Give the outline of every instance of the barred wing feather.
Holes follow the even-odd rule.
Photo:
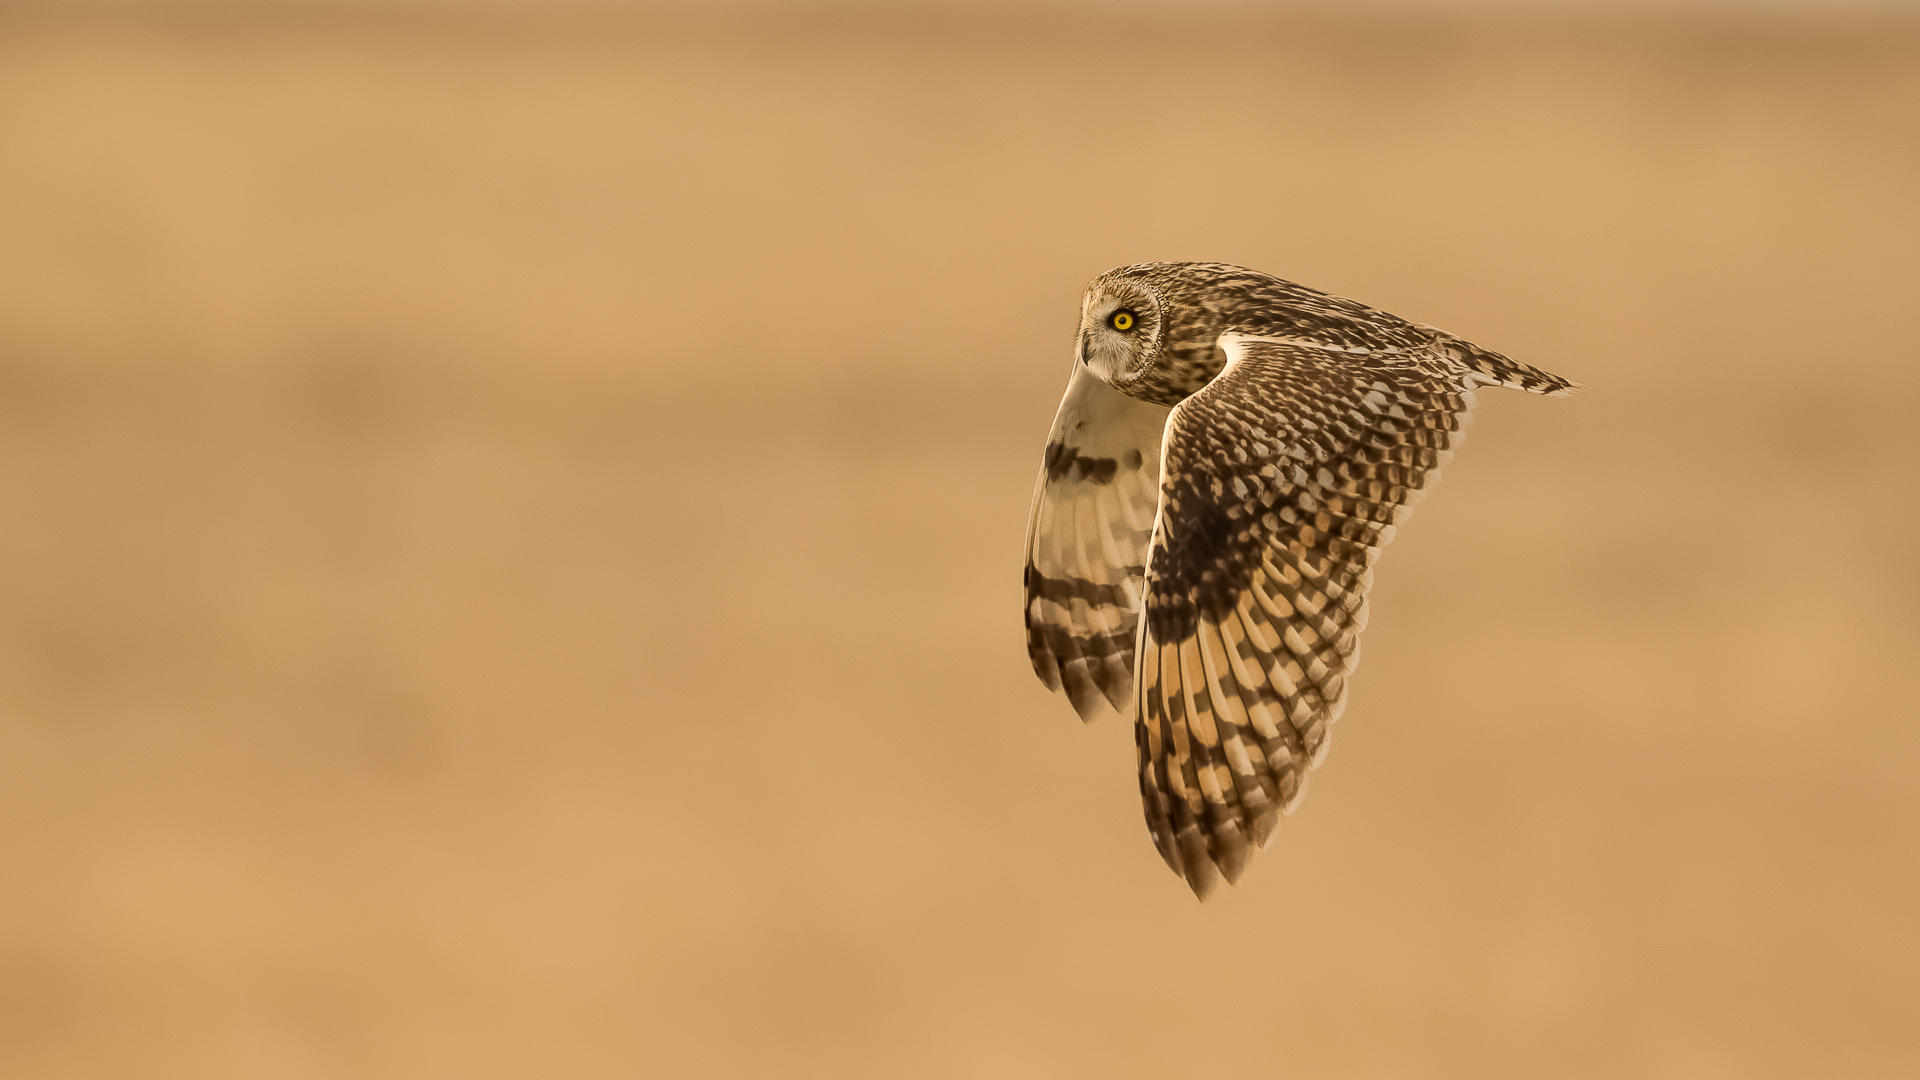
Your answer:
[[[1077,363],[1050,434],[1030,513],[1025,576],[1027,646],[1036,673],[1051,690],[1065,689],[1076,711],[1088,722],[1111,710],[1126,714],[1133,704],[1132,673],[1146,552],[1159,494],[1161,441],[1169,409],[1123,395]]]
[[[1478,382],[1489,382],[1438,343],[1429,351],[1328,349],[1324,344],[1226,336],[1220,342],[1230,362],[1209,384],[1174,408],[1167,427],[1162,494],[1147,573],[1146,629],[1140,644],[1136,737],[1146,819],[1162,858],[1203,898],[1221,877],[1236,880],[1253,852],[1267,843],[1280,815],[1296,807],[1347,699],[1346,681],[1357,662],[1374,560],[1453,449]]]

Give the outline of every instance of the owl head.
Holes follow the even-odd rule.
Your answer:
[[[1244,268],[1212,263],[1146,263],[1113,269],[1093,280],[1084,295],[1075,357],[1102,380],[1135,398],[1173,405],[1206,384],[1225,363],[1215,344],[1235,314],[1248,306],[1244,285],[1249,278],[1278,281]]]
[[[1165,306],[1158,290],[1142,277],[1125,275],[1124,271],[1112,271],[1094,280],[1084,296],[1077,342],[1077,359],[1102,380],[1117,387],[1131,381],[1138,372],[1154,363],[1161,351],[1166,320]]]

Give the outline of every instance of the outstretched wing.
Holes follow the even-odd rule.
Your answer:
[[[1212,382],[1174,408],[1166,433],[1164,483],[1147,576],[1147,626],[1140,648],[1136,735],[1146,819],[1163,858],[1203,899],[1221,875],[1236,881],[1253,849],[1267,843],[1279,816],[1295,807],[1328,746],[1328,726],[1341,714],[1366,618],[1372,563],[1456,443],[1478,376],[1441,352],[1373,351],[1227,335],[1220,342],[1230,361]]]
[[[1132,672],[1146,551],[1159,493],[1161,442],[1169,409],[1123,395],[1077,363],[1051,431],[1030,514],[1025,575],[1027,645],[1036,674],[1053,690],[1064,688],[1078,713],[1089,722],[1110,708],[1124,714],[1132,705]]]

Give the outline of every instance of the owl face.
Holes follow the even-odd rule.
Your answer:
[[[1103,381],[1118,386],[1131,381],[1137,374],[1154,363],[1160,352],[1166,315],[1157,293],[1140,281],[1101,279],[1091,285],[1084,300],[1077,349],[1078,359]]]

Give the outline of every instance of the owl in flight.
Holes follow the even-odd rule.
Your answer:
[[[1215,263],[1149,263],[1114,269],[1093,280],[1084,296],[1072,375],[1049,436],[1030,515],[1025,574],[1027,644],[1036,673],[1051,690],[1063,689],[1084,721],[1111,711],[1134,719],[1145,819],[1162,858],[1203,900],[1223,876],[1232,883],[1300,799],[1343,709],[1366,618],[1372,563],[1450,456],[1479,385],[1497,385],[1559,397],[1576,385],[1424,325],[1245,268]]]

